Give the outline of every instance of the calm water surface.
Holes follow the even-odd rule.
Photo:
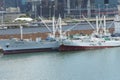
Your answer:
[[[92,50],[84,51],[66,52],[42,52],[38,53],[22,54],[8,55],[4,55],[0,54],[0,80],[120,80],[120,48],[110,48],[108,49]]]

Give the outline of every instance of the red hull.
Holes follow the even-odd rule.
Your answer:
[[[2,51],[4,55],[11,54],[17,54],[22,53],[26,53],[39,52],[52,51],[56,49],[49,48],[45,48],[43,49],[27,49],[15,50],[10,50]]]
[[[115,46],[72,46],[62,45],[59,47],[59,51],[73,51],[80,50],[84,50],[97,49],[108,48],[115,47]],[[116,48],[117,47],[119,46],[116,46]]]

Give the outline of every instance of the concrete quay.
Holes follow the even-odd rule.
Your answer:
[[[23,34],[23,38],[26,39],[30,39],[34,40],[38,37],[41,37],[42,39],[46,39],[48,35],[50,32],[46,32],[40,33],[41,32],[37,32],[35,33]],[[73,34],[79,34],[84,33],[82,34],[88,35],[92,33],[93,31],[93,29],[89,30],[75,30],[69,31],[65,34],[75,35]],[[0,39],[6,39],[15,38],[19,38],[20,40],[20,34],[8,34],[4,35],[0,35]],[[109,30],[111,34],[112,33],[114,32],[114,28],[110,28]],[[56,36],[58,36],[57,33]]]

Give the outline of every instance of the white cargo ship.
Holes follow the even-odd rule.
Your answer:
[[[67,39],[63,40],[59,48],[60,51],[64,51],[79,50],[94,49],[107,48],[116,47],[120,47],[120,37],[112,37],[107,28],[106,29],[106,24],[105,15],[103,20],[103,22],[101,18],[99,22],[98,17],[96,17],[96,28],[93,33],[89,36],[79,36],[71,39]]]

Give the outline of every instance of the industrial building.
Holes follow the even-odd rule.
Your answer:
[[[106,15],[111,16],[117,14],[117,10],[118,12],[117,7],[118,1],[116,0],[66,0],[65,4],[66,2],[65,7],[66,15],[80,16],[83,15],[88,17],[92,17],[96,15],[100,15],[98,14],[103,15],[103,14]]]
[[[77,18],[82,16],[80,15],[83,15],[89,17],[95,17],[93,16],[100,14],[98,15],[103,15],[103,14],[105,15],[112,16],[116,14],[117,14],[118,11],[117,8],[118,1],[116,0],[27,0],[28,3],[29,1],[29,5],[31,2],[32,13],[33,11],[36,16],[39,15],[49,17],[53,15],[57,15],[57,17],[60,13],[63,17],[72,16],[70,17],[75,17]]]
[[[0,11],[3,10],[4,2],[3,0],[0,0]]]
[[[118,4],[118,0],[0,0],[0,10],[4,9],[5,10],[7,9],[5,8],[12,7],[20,7],[21,12],[27,13],[28,14],[34,17],[40,16],[49,17],[53,16],[54,15],[59,16],[59,14],[63,17],[71,17],[80,18],[82,14],[83,15],[87,17],[94,17],[96,15],[105,15],[112,16],[118,13],[117,4]],[[23,6],[23,2],[25,3]]]

